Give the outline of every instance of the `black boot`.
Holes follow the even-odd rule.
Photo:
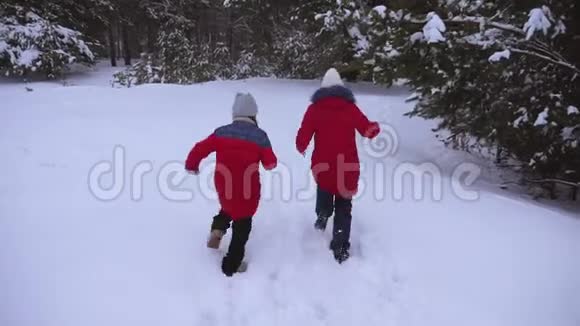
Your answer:
[[[335,258],[337,262],[342,263],[350,257],[349,248],[350,250],[350,236],[352,217],[351,213],[352,205],[351,199],[343,198],[337,196],[336,201],[335,216],[333,232],[333,239],[330,246]]]
[[[349,251],[350,247],[350,243],[341,244],[333,245],[331,241],[331,249],[333,252],[334,257],[336,261],[340,264],[341,264],[345,261],[350,257],[350,253]]]
[[[233,226],[232,238],[229,247],[228,252],[222,261],[222,271],[226,276],[231,277],[235,272],[243,271],[239,268],[245,269],[243,261],[245,254],[245,248],[252,226],[252,218],[250,218],[234,221]]]
[[[317,192],[316,205],[316,209],[317,219],[314,226],[317,230],[325,231],[329,218],[333,215],[334,207],[334,196],[330,193],[318,188]]]
[[[328,221],[329,218],[321,215],[319,215],[316,220],[314,226],[317,230],[324,231],[325,231]]]

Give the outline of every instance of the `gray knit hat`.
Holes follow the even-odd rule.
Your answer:
[[[256,102],[253,96],[249,93],[238,93],[236,96],[235,101],[233,105],[232,112],[233,118],[244,117],[256,117],[258,113],[258,107]]]

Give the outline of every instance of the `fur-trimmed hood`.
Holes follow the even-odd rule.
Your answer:
[[[338,86],[324,87],[319,89],[312,95],[311,100],[312,103],[315,103],[323,99],[331,97],[339,97],[344,99],[352,103],[356,103],[356,100],[352,91],[346,87],[337,85]]]

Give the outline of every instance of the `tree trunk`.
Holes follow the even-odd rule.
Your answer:
[[[117,67],[117,59],[115,39],[114,35],[115,35],[113,28],[113,24],[111,23],[110,22],[108,29],[109,49],[111,64],[111,66],[116,67]]]
[[[146,33],[143,25],[139,23],[133,30],[131,34],[130,32],[130,38],[136,40],[135,44],[135,48],[137,52],[137,56],[135,57],[140,57],[141,54],[144,53],[145,39],[140,35],[146,35]]]
[[[150,22],[148,20],[147,25],[147,52],[149,53],[153,53],[154,49],[154,45],[155,43],[153,29]]]
[[[235,47],[234,40],[234,27],[232,23],[233,19],[232,18],[232,10],[228,8],[227,10],[226,8],[227,26],[225,34],[226,32],[226,39],[227,45],[230,51],[231,56],[234,60],[238,58],[238,54]]]
[[[122,38],[124,54],[124,61],[126,66],[130,66],[131,64],[131,50],[130,46],[129,39],[128,27],[126,23],[123,23],[121,29],[122,27]]]
[[[496,152],[496,156],[495,163],[498,164],[502,163],[503,148],[499,146],[497,146]]]
[[[120,22],[117,22],[116,35],[117,54],[117,59],[120,60],[122,56],[123,51],[122,47],[123,45],[121,39],[122,41],[122,35],[121,31]]]

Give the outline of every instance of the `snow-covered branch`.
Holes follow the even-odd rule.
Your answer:
[[[523,29],[510,24],[493,21],[484,17],[459,16],[449,20],[448,19],[448,23],[453,24],[451,23],[460,24],[476,24],[480,26],[487,27],[491,27],[510,32],[521,35],[526,35]]]
[[[493,18],[470,16],[457,16],[450,19],[443,20],[444,23],[449,24],[473,24],[478,25],[483,29],[487,27],[491,27],[510,32],[520,35],[525,36],[526,40],[530,40],[536,32],[543,32],[544,35],[547,35],[548,31],[553,25],[551,20],[554,20],[551,12],[549,8],[545,6],[541,8],[535,8],[530,11],[528,20],[522,28],[516,26],[508,23],[498,22],[494,20],[498,15],[491,17]],[[423,20],[418,20],[407,16],[405,19],[406,22],[417,24],[425,24],[430,20],[430,16]],[[565,29],[565,27],[561,21],[554,21],[554,25],[559,29],[555,35],[559,35],[560,29]]]
[[[552,24],[548,18],[552,16],[551,12],[547,6],[543,6],[542,8],[535,8],[530,11],[529,15],[529,19],[524,26],[524,30],[526,33],[526,40],[530,40],[532,38],[536,31],[542,31],[546,36]]]
[[[480,26],[482,30],[489,27],[513,33],[523,37],[531,50],[522,49],[517,47],[506,47],[511,52],[533,56],[537,58],[545,60],[557,65],[570,69],[576,73],[580,73],[580,69],[566,60],[562,55],[557,52],[553,51],[544,43],[538,40],[532,40],[531,38],[536,31],[542,31],[545,35],[550,25],[548,18],[549,10],[545,8],[530,11],[530,20],[525,24],[524,29],[518,27],[510,24],[493,21],[485,17],[463,16],[458,16],[451,19],[442,20],[441,24],[445,23],[450,25],[457,24],[476,24]],[[428,16],[426,20],[419,20],[411,18],[407,16],[403,21],[415,24],[429,24],[433,18]],[[499,61],[502,58],[507,58],[505,52],[499,52],[490,58],[491,62]],[[503,53],[503,55],[498,54]]]
[[[435,43],[444,42],[445,38],[443,35],[447,28],[441,18],[434,12],[430,12],[427,16],[427,20],[428,20],[423,28],[423,35],[427,43]]]
[[[455,24],[472,24],[487,27],[493,27],[502,30],[514,33],[521,35],[526,35],[526,32],[524,30],[513,25],[492,21],[484,17],[458,16],[451,19],[447,19],[441,20],[446,24],[452,25]],[[426,19],[415,19],[406,17],[403,22],[414,24],[419,24],[424,25],[430,20]]]
[[[557,65],[570,69],[577,73],[580,73],[580,69],[575,66],[569,62],[560,60],[556,60],[546,55],[537,52],[516,48],[512,47],[508,47],[509,51],[516,53],[533,56],[537,58],[545,60]]]

